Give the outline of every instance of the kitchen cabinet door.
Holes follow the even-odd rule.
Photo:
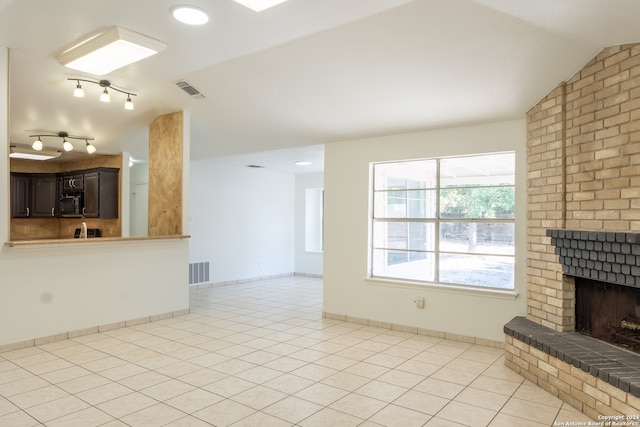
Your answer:
[[[10,202],[11,217],[16,218],[26,218],[30,216],[31,212],[31,182],[29,174],[24,174],[12,173],[10,177]]]
[[[84,173],[84,208],[83,213],[86,218],[118,218],[118,169],[112,169],[102,168],[96,171],[88,172]]]
[[[100,189],[100,176],[98,172],[93,172],[84,174],[84,202],[83,215],[88,218],[93,217],[99,217],[100,215],[99,197]]]
[[[57,197],[57,179],[55,175],[51,174],[31,174],[31,205],[32,217],[44,218],[49,217],[55,217],[56,213]]]

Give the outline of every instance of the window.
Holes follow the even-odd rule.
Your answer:
[[[511,152],[461,157],[417,160],[373,164],[373,212],[371,236],[371,276],[423,282],[454,284],[507,289],[514,289],[514,242],[515,154]]]
[[[323,252],[323,199],[324,193],[322,188],[309,188],[305,190],[305,251],[310,252]]]

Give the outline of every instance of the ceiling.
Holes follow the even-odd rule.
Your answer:
[[[189,2],[210,12],[210,21],[202,26],[190,27],[175,21],[168,10],[183,0],[0,0],[0,45],[10,47],[10,143],[31,144],[30,134],[48,131],[93,137],[99,153],[129,152],[136,159],[147,158],[148,125],[157,115],[182,110],[191,113],[191,160],[210,158],[231,165],[255,164],[287,173],[322,171],[322,145],[346,139],[524,117],[526,111],[563,80],[570,77],[605,46],[640,41],[640,2],[636,0],[331,0],[290,0],[259,14],[231,0],[193,0]],[[115,86],[136,93],[134,112],[122,109],[126,96],[113,93],[111,105],[96,101],[102,89],[85,85],[85,99],[72,97],[75,84],[67,78],[97,78],[62,67],[55,59],[56,53],[80,37],[114,24],[148,35],[169,44],[164,52],[103,76]],[[206,96],[202,99],[192,99],[175,85],[178,80],[186,80]],[[312,160],[315,164],[303,169],[293,166],[293,160]],[[82,150],[84,142],[76,142],[76,150]]]

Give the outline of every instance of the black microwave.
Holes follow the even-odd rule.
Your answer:
[[[62,194],[59,198],[59,214],[62,216],[81,216],[83,208],[83,199],[82,194]]]

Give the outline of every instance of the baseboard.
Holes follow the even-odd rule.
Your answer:
[[[323,311],[323,318],[338,320],[352,323],[356,323],[373,327],[394,330],[450,340],[474,344],[503,349],[505,346],[504,342],[482,338],[451,333],[444,331],[438,331],[414,326],[402,325],[370,319],[354,317],[342,314],[331,313]]]
[[[174,317],[186,315],[190,313],[190,308],[149,316],[90,327],[26,340],[14,343],[0,345],[0,353],[17,350],[63,340],[70,339],[86,335],[109,331],[116,329],[124,328]]]
[[[295,276],[299,277],[303,277],[322,278],[322,275],[294,272],[286,273],[272,275],[255,277],[251,278],[226,281],[203,283],[193,284],[189,285],[189,290],[200,289],[204,289],[232,285],[247,283],[264,280],[268,280],[289,277]]]

